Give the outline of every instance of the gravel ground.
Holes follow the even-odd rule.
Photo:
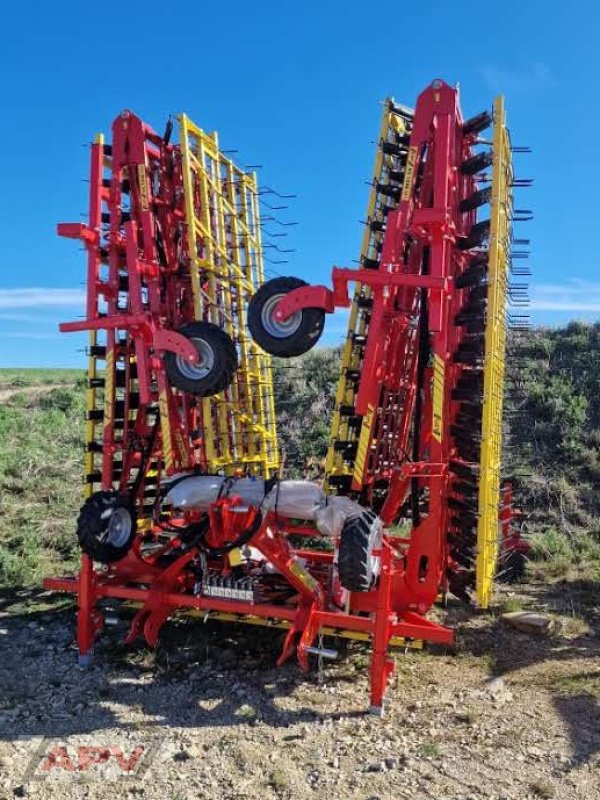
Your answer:
[[[366,714],[368,651],[353,643],[342,649],[338,661],[307,677],[292,664],[278,671],[272,665],[280,643],[279,632],[184,619],[169,622],[157,652],[119,645],[120,628],[109,628],[103,635],[91,670],[79,671],[73,642],[74,611],[63,599],[29,591],[0,597],[0,797],[114,798],[250,800],[258,799],[455,800],[600,799],[600,625],[597,586],[580,583],[560,586],[527,585],[509,601],[557,615],[552,635],[534,636],[513,631],[494,613],[471,616],[457,606],[444,612],[458,629],[456,648],[399,653],[386,716],[382,721]],[[129,758],[134,770],[123,772]]]

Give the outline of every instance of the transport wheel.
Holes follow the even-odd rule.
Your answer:
[[[380,558],[373,555],[373,551],[381,546],[382,536],[382,527],[381,522],[372,511],[366,510],[348,518],[345,522],[341,532],[338,555],[338,572],[341,585],[348,590],[358,592],[370,590],[374,585],[379,574],[380,566]]]
[[[205,397],[217,394],[225,389],[231,382],[238,365],[237,353],[233,342],[229,335],[215,324],[204,321],[197,321],[186,324],[177,331],[193,343],[199,355],[199,363],[193,364],[186,359],[170,351],[165,353],[165,367],[167,375],[172,385],[188,393]]]
[[[98,491],[86,500],[80,511],[77,523],[77,534],[82,551],[96,561],[110,563],[122,559],[130,549],[136,532],[136,514],[131,498],[115,491]]]
[[[274,356],[287,357],[298,356],[308,351],[315,345],[322,333],[324,326],[325,313],[322,309],[310,308],[300,310],[284,321],[277,320],[274,315],[275,308],[282,297],[293,290],[307,285],[305,281],[292,277],[282,277],[273,279],[263,284],[252,298],[248,307],[248,323],[253,339],[264,350]]]

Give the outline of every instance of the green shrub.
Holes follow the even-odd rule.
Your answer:
[[[563,556],[569,559],[573,558],[573,548],[570,538],[564,533],[555,529],[550,529],[542,533],[535,534],[532,538],[530,542],[532,550],[530,555],[535,559],[540,560],[544,559],[549,560]]]
[[[39,397],[39,407],[44,410],[58,410],[64,412],[72,411],[78,404],[78,394],[71,388],[61,388],[52,389],[50,392],[43,394]]]

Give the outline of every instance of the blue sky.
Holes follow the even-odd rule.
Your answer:
[[[534,209],[536,219],[520,229],[533,243],[533,321],[554,324],[571,318],[600,319],[600,281],[596,243],[598,162],[595,141],[600,118],[598,107],[600,12],[595,2],[543,0],[489,4],[467,0],[405,4],[394,2],[243,2],[172,4],[153,1],[112,4],[57,3],[11,3],[4,12],[0,64],[4,119],[1,130],[0,263],[0,366],[84,366],[83,337],[57,334],[57,322],[81,316],[85,259],[77,243],[55,236],[57,221],[77,221],[86,210],[88,155],[85,144],[124,108],[131,108],[161,131],[169,114],[185,111],[206,130],[218,130],[223,148],[238,148],[241,163],[261,165],[260,182],[299,195],[289,210],[278,212],[280,218],[299,222],[282,246],[294,248],[287,265],[271,265],[277,272],[297,275],[313,282],[327,282],[332,264],[350,264],[357,256],[382,100],[390,93],[408,106],[435,76],[461,85],[463,111],[469,116],[490,105],[495,93],[505,93],[514,143],[531,145],[533,154],[518,157],[518,174],[536,179],[533,188],[522,192],[517,206]],[[344,332],[341,318],[329,319],[327,343],[339,342]]]

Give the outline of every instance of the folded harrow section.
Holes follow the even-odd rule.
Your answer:
[[[263,279],[257,177],[243,172],[220,152],[216,135],[207,136],[183,115],[180,120],[180,142],[172,144],[173,126],[170,121],[163,137],[127,110],[115,120],[109,145],[100,135],[91,147],[89,224],[60,224],[58,233],[84,241],[88,258],[86,320],[61,325],[63,331],[90,330],[89,347],[85,472],[86,498],[101,490],[132,494],[140,529],[149,527],[160,503],[159,488],[162,477],[187,470],[242,472],[269,477],[278,466],[270,359],[247,336],[245,315],[248,298]]]
[[[512,190],[513,176],[511,144],[507,128],[503,97],[494,102],[493,155],[491,190],[490,232],[488,252],[487,301],[483,362],[484,366],[481,432],[482,438],[479,469],[481,478],[479,484],[476,571],[476,593],[479,604],[485,607],[489,605],[498,558],[499,544],[499,521],[502,444],[502,421],[506,346],[507,300],[511,251],[513,240],[512,230],[513,208]]]
[[[498,563],[500,535],[499,530],[503,398],[506,342],[508,277],[511,258],[513,209],[512,190],[513,184],[512,153],[506,124],[503,98],[496,98],[493,111],[493,136],[491,141],[473,138],[492,120],[483,116],[472,121],[471,139],[485,147],[463,161],[461,170],[465,177],[473,176],[473,194],[462,203],[470,211],[489,203],[489,216],[483,220],[473,219],[468,235],[457,243],[468,259],[455,283],[463,298],[454,322],[461,333],[452,359],[460,368],[452,390],[453,424],[450,429],[457,457],[450,462],[452,481],[449,502],[451,510],[449,535],[451,566],[449,573],[449,588],[458,596],[468,600],[474,598],[481,607],[489,606]]]
[[[245,173],[220,151],[216,133],[208,134],[199,128],[185,115],[180,115],[180,138],[185,199],[187,243],[196,318],[208,320],[227,332],[237,343],[239,367],[230,384],[221,394],[203,399],[203,421],[207,460],[210,470],[224,470],[229,473],[241,470],[269,477],[279,466],[270,357],[257,346],[247,333],[246,309],[250,298],[264,279],[257,180],[255,173]]]
[[[356,402],[368,337],[373,305],[371,286],[358,284],[351,304],[347,338],[342,352],[341,367],[332,421],[331,436],[326,462],[326,479],[331,492],[347,494],[352,486],[363,486],[366,471],[372,475],[377,469],[377,463],[389,459],[389,453],[378,453],[376,458],[369,457],[368,445],[374,420],[374,410],[367,409],[366,415],[357,411]],[[388,214],[398,206],[405,171],[413,115],[411,110],[396,104],[392,97],[385,101],[379,135],[373,177],[369,198],[359,263],[363,269],[380,270]],[[388,409],[398,402],[398,391],[385,398]]]
[[[177,226],[176,209],[166,211],[166,195],[174,196],[174,180],[166,178],[168,165],[173,159],[173,148],[127,111],[114,122],[112,144],[105,144],[100,137],[92,146],[90,225],[59,225],[61,235],[80,237],[85,242],[88,253],[87,319],[81,323],[63,323],[61,330],[90,329],[88,385],[86,480],[89,496],[99,489],[134,493],[140,525],[149,522],[157,497],[157,487],[162,470],[172,472],[202,463],[204,457],[199,439],[189,433],[199,425],[193,403],[167,382],[158,353],[168,342],[169,331],[192,319],[186,311],[186,279],[174,278],[171,291],[180,295],[181,306],[172,306],[165,290],[166,275],[176,275],[166,260]]]
[[[291,288],[271,311],[272,323],[282,327],[303,314],[331,313],[337,307],[350,307],[348,336],[344,349],[326,465],[327,485],[332,493],[356,499],[378,512],[386,523],[401,524],[407,560],[407,583],[412,600],[427,606],[439,592],[448,590],[468,602],[488,606],[498,559],[502,420],[508,279],[512,244],[512,186],[529,184],[512,180],[512,157],[502,98],[496,99],[493,110],[464,121],[456,89],[436,80],[419,97],[413,113],[389,100],[384,110],[359,269],[333,268],[333,291],[320,286]],[[270,281],[253,300],[250,311],[256,318],[265,313]],[[294,335],[293,355],[311,348],[314,338],[299,342]],[[266,350],[271,345],[258,326],[253,332]],[[493,140],[486,139],[483,132],[493,125]],[[348,295],[348,284],[357,285],[351,302]]]

